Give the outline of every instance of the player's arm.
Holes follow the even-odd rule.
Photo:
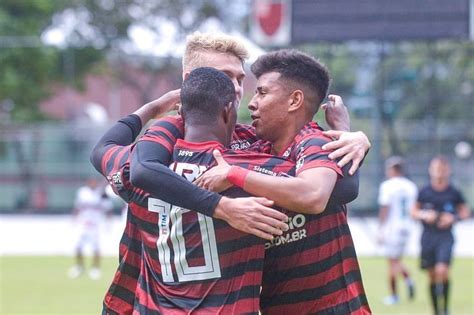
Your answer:
[[[274,177],[252,171],[245,170],[248,174],[243,182],[242,188],[246,191],[257,196],[263,196],[272,200],[278,205],[296,212],[312,214],[318,214],[323,212],[326,207],[328,201],[337,179],[338,175],[333,169],[322,167],[307,169],[294,178],[280,177]],[[233,170],[231,170],[231,177]]]
[[[98,172],[105,176],[107,172],[103,169],[102,164],[104,156],[108,153],[112,153],[111,150],[117,150],[133,143],[144,125],[150,120],[155,117],[163,114],[171,110],[175,109],[180,98],[180,89],[176,90],[173,90],[165,94],[161,97],[144,105],[130,115],[121,119],[110,128],[98,142],[94,147],[90,156],[90,160],[92,164]]]
[[[338,175],[342,175],[340,168],[326,156],[329,152],[321,150],[320,146],[325,143],[326,139],[316,138],[310,138],[301,142],[295,152],[299,152],[297,166],[297,176],[291,178],[270,176],[227,164],[220,153],[216,151],[213,153],[219,165],[209,170],[196,180],[196,184],[211,190],[228,188],[230,184],[237,186],[254,195],[266,197],[274,201],[278,205],[296,212],[316,214],[321,212],[325,209],[336,182]]]
[[[464,198],[461,193],[457,191],[455,199],[455,213],[443,212],[441,213],[437,224],[439,228],[444,229],[450,228],[455,222],[466,219],[470,217],[470,210],[466,203]]]
[[[457,215],[460,220],[464,220],[469,218],[471,215],[471,211],[469,207],[466,203],[462,203],[457,206]]]
[[[341,97],[337,95],[328,95],[328,102],[320,106],[325,112],[326,121],[332,130],[324,132],[325,135],[336,139],[323,147],[324,150],[334,150],[329,157],[334,160],[339,159],[338,164],[341,167],[352,161],[352,166],[350,167],[349,174],[353,175],[356,171],[370,148],[371,144],[367,137],[362,131],[350,132],[350,120],[347,108],[344,104]]]
[[[379,226],[383,226],[385,223],[387,219],[388,215],[389,207],[387,206],[380,206],[379,211],[378,220],[379,218]]]
[[[328,203],[335,204],[347,204],[353,201],[358,197],[359,189],[359,169],[357,169],[353,175],[349,174],[349,171],[353,163],[350,163],[345,165],[341,168],[343,176],[338,179],[332,192]]]
[[[379,222],[379,227],[382,227],[385,223],[387,219],[389,210],[388,206],[390,202],[389,186],[387,186],[388,182],[382,182],[379,188],[378,200],[379,208],[379,212],[378,216]]]
[[[267,239],[272,239],[274,235],[280,235],[282,230],[287,230],[287,216],[280,212],[271,208],[273,202],[264,198],[228,198],[200,188],[175,173],[166,166],[163,157],[160,153],[166,149],[161,142],[147,141],[139,141],[134,148],[130,165],[130,180],[133,185],[149,193],[154,197],[180,207],[193,210],[215,218],[224,220],[236,229]]]
[[[434,224],[437,218],[437,214],[435,210],[431,209],[425,209],[422,207],[422,203],[418,200],[414,205],[411,210],[411,217],[416,220],[423,221],[428,224]]]

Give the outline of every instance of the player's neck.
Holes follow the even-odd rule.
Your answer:
[[[431,181],[431,185],[434,190],[438,191],[442,191],[446,189],[449,185],[449,180],[444,179],[440,178],[438,179],[432,179]]]
[[[282,126],[280,130],[280,136],[276,140],[272,142],[272,154],[278,155],[283,153],[282,151],[286,149],[294,140],[297,134],[298,134],[308,121],[303,119],[297,119],[293,118],[291,121],[289,117],[289,121],[286,126]]]
[[[185,126],[184,140],[190,142],[202,142],[215,141],[220,143],[226,146],[229,144],[225,133],[222,129],[215,126],[201,125],[189,126]]]

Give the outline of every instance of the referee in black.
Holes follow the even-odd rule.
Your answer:
[[[420,190],[417,200],[412,212],[413,218],[421,221],[423,225],[423,230],[421,240],[421,268],[428,271],[430,283],[430,292],[433,309],[435,315],[444,314],[448,314],[449,273],[449,269],[452,256],[452,250],[454,242],[452,227],[457,221],[470,217],[470,209],[466,204],[463,195],[450,182],[450,175],[451,173],[449,161],[443,156],[437,156],[431,160],[429,168],[430,184]]]

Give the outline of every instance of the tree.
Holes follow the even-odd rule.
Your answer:
[[[37,103],[48,95],[50,84],[56,80],[60,80],[71,83],[81,83],[72,79],[67,75],[68,63],[68,56],[75,56],[75,77],[86,72],[91,64],[100,59],[100,53],[88,47],[68,47],[61,50],[57,48],[44,45],[40,38],[44,30],[50,25],[54,15],[65,7],[65,2],[12,0],[0,1],[0,34],[1,38],[0,53],[0,65],[2,70],[0,74],[0,102],[4,105],[3,111],[10,111],[11,119],[18,121],[31,121],[40,120],[45,118],[37,107]]]
[[[169,0],[153,1],[139,0],[117,1],[93,0],[77,0],[71,2],[61,10],[56,13],[56,18],[52,27],[60,28],[74,17],[77,25],[67,34],[64,45],[79,47],[93,47],[103,50],[107,56],[109,73],[116,79],[133,88],[140,96],[142,103],[150,102],[153,89],[163,73],[180,67],[180,63],[176,58],[176,47],[184,41],[186,35],[199,28],[203,23],[211,21],[226,21],[222,23],[222,32],[234,27],[243,17],[233,13],[228,8],[237,5],[215,0]],[[142,73],[146,74],[148,82],[144,83],[137,80],[130,68],[131,64]],[[148,46],[158,46],[160,51],[142,51],[136,46]],[[150,43],[136,42],[137,34],[147,37],[141,41],[150,41]],[[168,41],[168,45],[162,44]]]

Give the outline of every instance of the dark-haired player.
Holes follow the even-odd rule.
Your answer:
[[[251,68],[258,81],[255,95],[248,104],[257,136],[271,143],[268,152],[296,163],[296,178],[270,178],[259,173],[228,165],[221,158],[219,166],[208,171],[198,181],[201,186],[220,189],[230,183],[256,196],[264,196],[274,201],[279,206],[293,210],[288,212],[290,230],[267,244],[261,298],[262,314],[289,314],[294,311],[303,314],[370,314],[370,309],[367,303],[357,259],[347,220],[346,207],[336,200],[330,200],[331,192],[341,171],[334,161],[329,159],[330,152],[322,149],[330,140],[322,134],[322,130],[312,119],[326,95],[330,81],[328,72],[325,66],[307,54],[294,50],[282,50],[265,54],[258,58]],[[342,101],[333,95],[331,100]]]
[[[448,314],[448,302],[450,281],[449,278],[449,270],[454,242],[452,227],[458,220],[462,220],[469,217],[470,211],[460,191],[455,188],[450,182],[450,163],[445,157],[437,156],[432,159],[429,166],[430,184],[421,189],[418,195],[417,201],[412,211],[413,218],[421,221],[423,225],[423,230],[421,240],[421,269],[427,269],[429,277],[431,302],[435,314]]]

